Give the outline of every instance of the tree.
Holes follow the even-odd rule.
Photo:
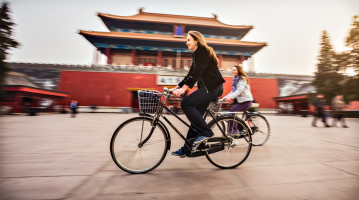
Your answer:
[[[9,14],[10,11],[7,2],[3,2],[0,9],[0,99],[4,98],[4,93],[3,88],[6,75],[6,74],[9,70],[9,69],[4,61],[5,60],[8,53],[7,51],[11,48],[15,48],[20,45],[19,44],[18,42],[11,38],[12,32],[12,28],[15,24],[11,21]]]
[[[346,39],[346,44],[347,46],[352,48],[352,49],[349,53],[347,59],[347,64],[346,69],[350,69],[354,71],[355,73],[354,75],[350,76],[347,77],[347,80],[344,86],[344,90],[346,95],[346,100],[359,100],[359,23],[358,16],[354,16],[353,19],[352,27]]]
[[[324,94],[327,104],[331,103],[331,99],[335,96],[337,92],[341,90],[341,81],[344,75],[339,74],[338,71],[340,67],[337,62],[335,52],[334,52],[328,35],[326,31],[323,31],[322,36],[321,48],[320,53],[318,57],[317,71],[315,73],[315,77],[312,84],[316,87],[318,93]]]
[[[354,16],[353,19],[352,28],[349,32],[349,34],[346,39],[346,45],[354,49],[359,49],[359,25],[358,16]]]

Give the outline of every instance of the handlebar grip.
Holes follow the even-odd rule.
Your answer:
[[[166,87],[164,87],[164,92],[171,94],[172,94],[172,93],[174,89],[169,89]]]

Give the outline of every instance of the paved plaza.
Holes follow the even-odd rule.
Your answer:
[[[266,115],[271,125],[271,137],[265,145],[260,147],[253,147],[249,158],[238,168],[227,170],[217,169],[205,157],[181,159],[168,154],[163,163],[156,169],[146,174],[134,175],[124,172],[115,165],[110,156],[109,143],[113,132],[120,123],[137,114],[81,113],[75,118],[70,118],[70,114],[50,114],[34,116],[25,116],[13,115],[0,117],[0,199],[112,199],[116,200],[149,199],[263,199],[359,199],[359,119],[347,119],[348,128],[334,127],[325,129],[320,123],[318,128],[310,127],[312,117]],[[171,150],[177,150],[182,143],[180,137],[170,129],[173,142]],[[185,128],[177,122],[179,130],[185,132]]]

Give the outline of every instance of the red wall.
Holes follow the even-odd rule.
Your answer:
[[[99,106],[116,106],[129,107],[131,104],[131,93],[127,88],[154,88],[159,89],[162,87],[155,87],[156,83],[156,75],[152,74],[119,73],[97,72],[69,71],[61,71],[59,89],[61,91],[69,93],[71,99],[76,99],[79,103],[80,106],[88,106],[92,104]]]
[[[142,88],[155,89],[162,92],[164,86],[160,86],[156,85],[156,74],[146,74],[124,73],[94,72],[72,71],[61,71],[59,87],[58,91],[69,93],[71,99],[79,100],[79,106],[88,106],[92,104],[99,106],[112,106],[131,107],[131,99],[132,95],[128,88]],[[277,79],[265,79],[251,78],[250,82],[253,95],[256,100],[260,105],[261,108],[275,108],[275,103],[272,98],[278,96],[278,84]],[[224,95],[230,92],[232,88],[232,77],[225,77],[226,82],[224,86]]]

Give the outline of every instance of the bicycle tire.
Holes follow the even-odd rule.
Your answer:
[[[111,157],[118,167],[127,172],[134,174],[139,174],[148,172],[154,169],[160,165],[166,156],[168,149],[168,138],[165,129],[158,123],[152,127],[153,119],[149,117],[135,117],[124,122],[117,128],[112,136],[110,146]],[[151,128],[154,127],[154,130],[148,141],[141,146],[139,141],[144,141],[150,133]]]
[[[251,114],[246,117],[246,121],[249,121],[251,124],[252,134],[253,132],[252,139],[252,144],[255,146],[260,146],[266,143],[268,140],[270,136],[270,126],[266,118],[263,116],[259,114]]]
[[[226,142],[221,142],[224,147],[223,150],[212,153],[209,151],[206,152],[206,156],[210,163],[222,169],[229,169],[234,168],[242,164],[248,157],[251,151],[252,144],[251,133],[250,129],[243,120],[233,116],[220,116],[210,122],[209,126],[215,134],[214,137],[216,138],[220,137],[223,138],[222,141],[228,141]],[[218,127],[223,127],[223,124],[227,124],[234,122],[238,123],[238,126],[243,128],[241,132],[238,136],[229,136],[228,138],[233,141],[230,142],[224,137],[221,131]],[[207,145],[218,146],[218,142],[214,142],[210,143],[211,139],[207,141]],[[224,130],[226,135],[228,135],[228,130]],[[227,129],[229,129],[227,125]]]

